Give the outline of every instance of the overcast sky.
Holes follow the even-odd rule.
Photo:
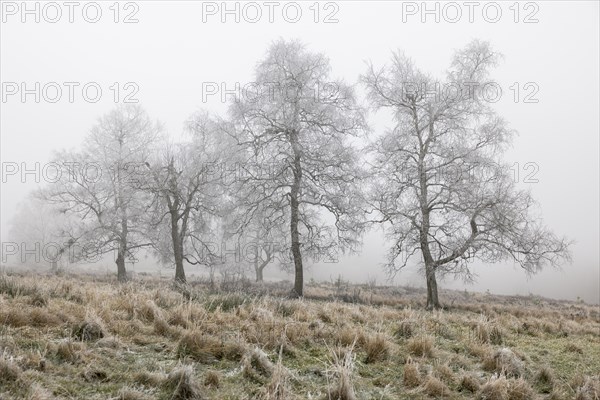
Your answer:
[[[120,103],[126,95],[138,100],[151,116],[163,122],[170,135],[180,135],[185,118],[200,108],[223,114],[226,107],[218,95],[203,97],[203,83],[214,82],[228,89],[251,81],[254,65],[264,54],[269,44],[280,37],[301,39],[311,49],[329,55],[333,74],[353,84],[364,71],[366,60],[382,66],[394,50],[401,49],[425,71],[442,76],[453,51],[476,38],[486,40],[505,57],[492,76],[503,90],[495,109],[520,133],[505,160],[519,165],[521,178],[534,171],[537,183],[519,183],[537,198],[545,223],[556,232],[575,240],[572,265],[567,265],[560,271],[548,270],[528,280],[523,272],[511,263],[491,265],[473,264],[480,281],[467,289],[508,294],[534,294],[599,302],[599,38],[599,2],[547,1],[520,3],[518,9],[509,2],[477,2],[473,9],[462,3],[427,3],[432,13],[424,13],[420,2],[368,1],[308,2],[228,3],[231,13],[225,15],[220,2],[180,1],[151,1],[121,2],[117,11],[112,2],[78,2],[72,10],[62,3],[28,2],[31,13],[24,13],[20,2],[2,1],[2,21],[0,32],[2,98],[0,127],[3,170],[12,162],[32,168],[49,160],[53,150],[78,147],[97,118],[114,107],[117,86]],[[363,255],[342,259],[338,264],[314,265],[307,276],[325,280],[340,274],[350,280],[385,279],[380,267],[386,247],[381,234],[375,231],[365,239]],[[3,241],[8,232],[10,218],[22,198],[35,187],[35,176],[4,175],[1,190],[1,230]],[[414,269],[401,272],[394,281],[399,284],[420,285],[422,280]],[[375,136],[391,123],[385,115],[370,115]],[[35,93],[21,97],[22,84],[35,91],[35,82],[40,82],[40,103],[35,103]],[[54,103],[56,85],[48,85],[46,93],[41,88],[54,81],[62,88],[62,97]],[[441,287],[463,288],[463,283],[444,281]],[[65,82],[74,82],[72,103]],[[97,102],[92,102],[97,86],[103,91]],[[525,170],[525,163],[535,163],[539,168]],[[92,23],[98,9],[102,10],[98,22]],[[81,89],[88,83],[87,100]]]

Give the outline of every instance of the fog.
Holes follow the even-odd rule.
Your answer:
[[[417,10],[420,2],[348,1],[321,3],[318,18],[309,3],[298,3],[303,15],[293,24],[276,9],[271,23],[264,3],[257,2],[264,15],[256,24],[247,20],[255,16],[221,14],[220,3],[183,1],[177,2],[139,1],[127,8],[122,2],[118,24],[109,3],[101,3],[102,17],[96,24],[85,21],[78,7],[70,24],[66,6],[62,6],[62,20],[50,24],[41,14],[39,22],[4,3],[0,32],[0,79],[3,85],[0,118],[2,175],[1,194],[1,242],[9,240],[10,222],[23,198],[45,180],[42,173],[22,173],[47,163],[54,150],[76,148],[99,117],[115,107],[116,86],[119,90],[119,104],[130,94],[174,137],[181,135],[183,122],[200,107],[224,115],[226,108],[221,89],[234,90],[237,83],[251,82],[254,65],[261,59],[270,43],[279,38],[302,40],[310,50],[324,53],[330,58],[333,75],[354,84],[365,71],[367,60],[378,66],[388,62],[392,51],[401,49],[423,69],[440,77],[449,64],[452,52],[475,38],[488,41],[505,56],[492,75],[503,91],[494,108],[519,132],[505,158],[509,164],[516,164],[520,174],[519,186],[531,191],[546,225],[558,234],[574,240],[572,264],[556,269],[549,268],[531,278],[514,263],[484,264],[474,260],[472,268],[479,278],[471,286],[449,277],[440,283],[440,287],[508,294],[535,295],[600,303],[599,245],[600,241],[599,188],[599,2],[534,2],[537,8],[521,9],[517,17],[510,3],[500,3],[501,17],[494,23],[483,13],[485,2],[475,9],[470,23],[468,8],[458,1],[462,16],[455,24],[447,20],[456,16],[442,13],[444,3],[439,3],[440,17]],[[361,255],[343,255],[335,263],[309,263],[306,279],[328,280],[340,277],[353,281],[375,280],[382,285],[388,280],[381,266],[389,245],[376,227],[365,236]],[[33,95],[10,94],[25,81],[28,90],[55,81],[64,89],[62,98],[53,104],[42,92],[38,103]],[[395,275],[393,284],[419,286],[425,283],[415,265]],[[391,123],[385,113],[370,113],[369,118],[375,136]],[[98,102],[86,100],[81,88],[92,81],[103,90]],[[266,278],[291,278],[273,267],[266,269]],[[66,82],[76,82],[73,101],[69,101]],[[101,262],[93,268],[115,270],[111,260]],[[152,260],[142,260],[135,270],[154,267]],[[207,83],[217,85],[219,94],[206,94]],[[122,19],[131,14],[139,22],[123,24]],[[8,166],[19,165],[18,174],[6,174]],[[188,266],[188,271],[193,274],[199,267]],[[338,22],[323,23],[327,17]],[[240,14],[245,3],[239,3]]]

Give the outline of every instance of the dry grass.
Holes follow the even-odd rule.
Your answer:
[[[200,387],[196,382],[194,378],[194,372],[192,367],[188,365],[174,369],[168,376],[165,385],[172,393],[171,400],[201,400],[205,398],[201,391]]]
[[[365,338],[363,346],[366,353],[365,363],[371,363],[383,361],[388,359],[391,351],[389,342],[382,333],[378,333],[373,336],[369,336]]]
[[[403,385],[409,388],[413,388],[419,386],[422,382],[422,378],[421,374],[419,370],[419,365],[409,360],[409,362],[404,366],[403,373]]]
[[[304,300],[287,300],[288,284],[252,284],[228,281],[224,287],[199,281],[175,288],[170,281],[149,277],[122,285],[111,279],[85,275],[56,277],[0,276],[0,399],[153,399],[160,400],[201,398],[220,399],[411,399],[416,398],[489,399],[594,399],[599,390],[600,350],[600,311],[588,305],[517,296],[508,297],[458,292],[443,292],[443,298],[454,304],[450,311],[428,312],[423,309],[423,292],[414,288],[386,287],[335,288],[328,284],[308,284]],[[228,287],[238,287],[235,292],[226,292]]]
[[[409,353],[414,356],[421,357],[432,357],[434,352],[434,340],[431,336],[422,335],[409,339],[407,343],[407,348]]]

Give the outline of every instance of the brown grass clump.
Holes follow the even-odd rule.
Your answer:
[[[72,363],[77,363],[81,358],[80,352],[84,347],[81,343],[76,343],[69,339],[58,342],[55,349],[55,354],[56,358],[63,362]]]
[[[475,393],[480,390],[480,383],[478,378],[473,374],[465,374],[460,378],[459,389],[461,391],[466,391],[471,393]]]
[[[409,319],[403,319],[399,324],[395,330],[394,335],[399,338],[403,338],[405,339],[409,338],[413,336],[415,330],[413,321]]]
[[[418,386],[422,383],[422,379],[418,364],[413,362],[409,359],[407,363],[405,364],[403,372],[403,384],[409,388],[413,388]]]
[[[507,400],[508,396],[508,383],[505,377],[501,377],[496,379],[492,379],[487,382],[482,386],[477,394],[477,400]]]
[[[513,379],[509,380],[508,391],[508,400],[532,400],[535,398],[535,394],[533,390],[529,384],[524,380],[524,379],[520,378],[515,380]]]
[[[29,389],[27,400],[50,400],[54,399],[54,396],[47,390],[41,386],[37,383],[32,383]]]
[[[438,363],[434,368],[434,375],[439,378],[446,383],[450,384],[454,383],[455,379],[455,377],[454,373],[450,367],[446,364],[440,364]]]
[[[30,320],[29,315],[20,309],[11,308],[5,312],[0,312],[0,321],[9,326],[16,327],[21,327],[26,326],[30,324]]]
[[[535,383],[541,393],[549,393],[553,391],[554,385],[555,380],[553,372],[549,367],[542,367],[536,374],[534,378]]]
[[[274,366],[265,352],[258,348],[254,348],[253,350],[247,352],[242,361],[242,369],[244,376],[252,380],[262,383],[264,382],[264,378],[270,378],[272,375],[274,370]]]
[[[326,373],[329,386],[326,400],[356,400],[356,396],[352,380],[355,364],[355,358],[352,347],[346,348],[330,349],[331,356],[330,361],[331,365]],[[335,384],[331,383],[335,380]]]
[[[44,307],[48,305],[48,299],[47,295],[38,292],[34,294],[33,294],[30,299],[29,304],[35,307]]]
[[[429,336],[422,335],[412,338],[407,342],[407,346],[409,353],[415,356],[422,357],[431,357],[433,354],[433,350],[434,344],[433,339]]]
[[[11,361],[3,357],[5,356],[0,356],[0,383],[5,384],[17,381],[21,377],[22,371],[20,367],[15,363]]]
[[[282,365],[282,357],[283,349],[281,347],[278,361],[273,371],[270,381],[266,387],[263,398],[265,400],[288,400],[293,398],[293,392],[289,384],[289,380],[290,372]]]
[[[200,387],[196,382],[193,376],[193,367],[186,365],[173,370],[168,376],[165,385],[168,390],[172,392],[172,396],[168,397],[172,400],[201,400],[205,398],[202,393]]]
[[[336,337],[339,344],[343,346],[350,346],[355,343],[358,337],[357,330],[347,325],[342,328],[338,330]]]
[[[206,335],[196,331],[185,333],[179,342],[177,347],[176,352],[179,357],[184,357],[188,356],[199,362],[207,364],[214,362],[223,358],[234,361],[239,361],[242,357],[245,351],[245,347],[241,343],[229,341],[224,342],[212,336]]]
[[[221,374],[218,372],[213,370],[209,370],[206,374],[204,380],[204,386],[216,389],[220,387],[220,383],[222,378]]]
[[[42,308],[35,308],[30,311],[29,318],[31,325],[37,327],[56,326],[61,324],[62,322],[60,318],[50,312],[46,309]]]
[[[574,343],[568,343],[565,348],[566,351],[571,352],[582,354],[583,354],[583,350],[581,347]]]
[[[158,316],[154,319],[153,323],[154,331],[157,335],[168,337],[173,336],[176,331],[176,328],[172,327],[169,324],[164,318]]]
[[[95,322],[83,322],[76,328],[74,332],[74,336],[78,339],[84,341],[95,341],[104,337],[105,333],[103,327],[99,324]]]
[[[161,314],[160,311],[156,305],[153,300],[148,300],[143,303],[137,311],[138,318],[145,322],[154,322],[155,318],[160,317]]]
[[[108,374],[103,370],[91,367],[89,367],[82,371],[80,375],[84,378],[85,381],[89,382],[102,381],[106,381],[108,377]]]
[[[598,376],[590,377],[586,377],[582,386],[577,389],[575,400],[596,400],[600,398],[600,375]]]
[[[488,353],[484,358],[482,365],[483,369],[490,372],[494,372],[509,377],[519,377],[523,375],[524,369],[524,364],[512,350],[508,348],[502,348],[493,353]]]
[[[437,398],[443,398],[449,395],[451,391],[446,384],[434,376],[430,375],[424,382],[423,389],[425,393],[432,397]]]
[[[185,333],[184,335],[180,340],[177,346],[176,352],[179,357],[184,357],[189,356],[199,362],[208,364],[216,361],[221,353],[221,341],[211,336],[205,335],[196,331]]]
[[[388,360],[390,353],[390,344],[382,334],[379,333],[374,336],[368,336],[365,338],[365,342],[363,346],[366,352],[366,356],[365,363],[369,364],[370,363],[378,362]]]
[[[167,378],[165,374],[154,372],[143,371],[136,373],[133,377],[133,381],[140,385],[152,387],[159,387],[164,384],[164,383]]]
[[[487,317],[481,316],[475,324],[472,329],[474,335],[477,340],[484,344],[489,343],[499,345],[503,343],[503,336],[502,329],[495,323],[489,321]]]

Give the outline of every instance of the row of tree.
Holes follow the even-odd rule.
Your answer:
[[[138,106],[121,107],[100,118],[80,150],[57,153],[54,161],[63,168],[57,182],[45,186],[40,197],[76,223],[62,224],[59,231],[70,243],[92,243],[97,252],[115,251],[119,280],[126,280],[126,260],[140,248],[152,248],[162,261],[175,265],[175,281],[186,282],[184,264],[212,265],[223,260],[212,244],[228,241],[250,244],[257,279],[262,279],[262,270],[277,256],[295,272],[293,296],[303,296],[303,263],[309,256],[321,256],[338,251],[358,252],[364,232],[374,224],[382,224],[391,243],[386,269],[394,274],[415,257],[422,264],[427,284],[427,307],[439,308],[436,277],[449,272],[471,276],[469,261],[478,258],[486,261],[513,260],[530,273],[569,258],[568,242],[549,231],[532,213],[533,201],[528,192],[517,189],[510,173],[489,175],[479,170],[491,164],[503,165],[500,157],[514,134],[480,94],[498,57],[486,42],[474,41],[456,53],[444,79],[436,79],[418,70],[410,59],[396,52],[389,65],[379,68],[370,65],[360,80],[372,108],[390,110],[393,121],[389,129],[370,138],[365,109],[358,102],[354,87],[331,77],[329,60],[322,54],[311,53],[300,42],[279,40],[273,44],[255,70],[253,85],[246,86],[244,94],[231,101],[226,119],[196,112],[186,123],[187,140],[175,144],[166,140],[161,127]],[[442,85],[456,90],[431,93],[431,89]],[[450,168],[465,172],[460,174],[439,174]]]

